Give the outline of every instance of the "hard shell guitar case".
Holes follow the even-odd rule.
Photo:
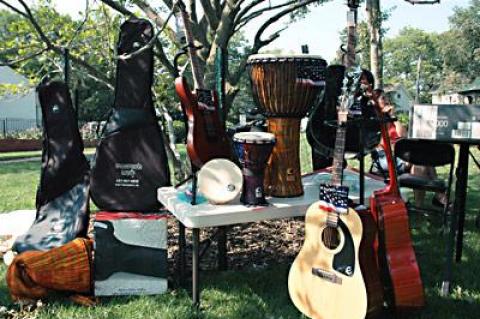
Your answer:
[[[103,131],[103,135],[97,149],[95,162],[92,168],[91,185],[91,196],[93,201],[101,210],[112,211],[129,211],[152,212],[157,210],[161,207],[156,198],[157,187],[170,186],[170,174],[161,129],[158,124],[153,105],[151,88],[153,81],[153,49],[149,48],[127,59],[118,59],[114,103],[109,118]],[[118,55],[131,53],[145,46],[153,37],[153,27],[147,20],[139,19],[130,19],[122,24],[120,34],[118,46]]]
[[[89,180],[88,176],[89,170],[88,162],[83,153],[83,146],[67,85],[58,81],[47,81],[37,87],[38,102],[42,109],[43,132],[43,139],[42,162],[40,180],[36,196],[36,219],[27,233],[17,238],[12,248],[19,253],[30,250],[38,250],[45,251],[63,245],[77,237],[85,236],[87,231],[89,215],[88,202]]]

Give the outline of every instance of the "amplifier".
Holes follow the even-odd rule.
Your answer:
[[[433,105],[427,104],[415,104],[410,113],[409,138],[428,139],[452,143],[476,143],[480,144],[480,105],[468,105],[458,104],[454,105],[444,104]]]

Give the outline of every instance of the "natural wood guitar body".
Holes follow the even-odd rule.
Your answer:
[[[379,263],[384,272],[384,278],[387,302],[398,310],[403,311],[413,310],[423,307],[425,303],[422,281],[411,239],[407,208],[402,199],[385,191],[376,191],[372,197],[371,202],[371,209],[378,214],[379,240],[378,254],[379,256]]]
[[[422,308],[425,303],[423,285],[410,234],[410,228],[407,208],[401,196],[398,185],[395,160],[392,151],[386,119],[382,111],[386,105],[382,96],[383,92],[377,92],[374,97],[380,117],[384,122],[381,126],[383,145],[388,164],[389,184],[383,189],[374,192],[370,200],[370,208],[378,224],[378,261],[382,271],[385,290],[385,299],[390,306],[401,311]]]
[[[358,259],[358,250],[362,236],[362,223],[360,218],[354,210],[350,209],[348,213],[339,217],[339,223],[340,243],[337,248],[331,250],[323,243],[322,234],[327,225],[327,213],[322,210],[317,202],[310,206],[306,213],[305,230],[305,242],[300,252],[292,265],[289,273],[288,284],[290,298],[298,309],[308,317],[316,319],[364,319],[367,311],[367,294]],[[350,244],[348,237],[353,245],[353,266],[351,277],[335,269],[334,265],[336,256]],[[312,273],[312,269],[321,269],[325,275],[321,276]]]
[[[376,245],[378,244],[377,233],[377,223],[370,209],[357,210],[357,212],[362,221],[363,235],[360,246],[359,255],[359,260],[367,292],[368,299],[367,318],[376,318],[383,310],[383,300],[384,302],[383,285],[381,278],[376,254],[377,252]]]

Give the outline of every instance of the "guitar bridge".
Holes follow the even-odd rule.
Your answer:
[[[325,280],[335,284],[342,284],[342,278],[341,278],[335,274],[324,270],[319,268],[312,268],[312,274]]]

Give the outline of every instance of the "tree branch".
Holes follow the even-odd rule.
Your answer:
[[[0,0],[0,4],[2,4],[4,5],[16,13],[26,18],[28,18],[27,14],[26,14],[10,4],[5,1],[1,0]]]
[[[297,4],[290,7],[281,11],[270,18],[260,27],[255,36],[254,41],[254,45],[252,49],[252,54],[257,53],[260,48],[270,43],[279,37],[279,33],[284,30],[277,31],[273,34],[266,40],[262,40],[261,37],[266,29],[271,25],[286,15],[302,7],[304,7],[315,2],[318,2],[318,0],[307,0],[296,3]]]
[[[48,49],[52,49],[54,46],[52,42],[50,40],[45,34],[39,24],[38,24],[31,11],[27,4],[22,0],[17,0],[23,7],[26,12],[26,17],[32,25],[37,32],[41,39],[47,46]]]
[[[216,30],[218,26],[219,22],[219,21],[216,9],[215,10],[210,1],[211,0],[200,0],[200,2],[203,8],[205,16],[209,25],[211,30]]]
[[[238,24],[238,21],[243,18],[246,14],[256,6],[260,4],[266,0],[255,0],[251,2],[240,11],[236,19],[235,24]]]
[[[239,9],[235,4],[235,0],[226,0],[226,4],[222,12],[221,18],[218,26],[215,32],[215,36],[212,42],[208,59],[209,63],[213,63],[213,57],[215,56],[217,47],[226,48],[229,40],[233,33],[234,26],[233,21]]]
[[[286,29],[286,27],[276,31],[267,38],[269,39],[262,40],[261,37],[267,28],[280,19],[286,15],[300,8],[308,5],[318,1],[319,0],[309,0],[300,2],[295,5],[281,11],[267,20],[258,30],[255,36],[254,40],[254,44],[249,54],[254,54],[258,53],[261,48],[267,45],[277,39],[280,35],[280,33]],[[237,69],[233,72],[228,74],[228,79],[231,86],[234,87],[239,81],[246,67],[247,59],[243,59]],[[260,1],[258,0],[253,2],[248,6],[251,6],[254,2],[256,6]]]
[[[88,72],[84,75],[94,80],[95,81],[104,85],[109,89],[113,91],[114,89],[113,81],[112,80],[106,81],[105,80],[98,77],[94,74],[88,73]],[[74,64],[73,66],[72,64],[72,70],[77,70],[77,69]]]
[[[34,53],[21,58],[16,59],[16,60],[4,62],[0,62],[0,66],[12,66],[18,63],[34,58],[42,54],[49,49],[45,48]]]
[[[174,77],[176,73],[176,71],[173,66],[173,65],[166,55],[163,45],[158,37],[155,41],[155,47],[157,52],[155,54],[159,59],[162,64],[166,67],[170,74]],[[130,11],[114,1],[108,0],[100,0],[104,3],[113,9],[125,15],[132,17],[136,17],[136,15]],[[158,19],[152,19],[157,23]],[[160,25],[160,27],[164,27],[166,25]],[[169,2],[171,5],[173,3]]]
[[[257,17],[258,17],[264,13],[297,3],[298,3],[298,0],[291,0],[284,3],[275,6],[271,6],[263,8],[253,12],[250,14],[244,17],[240,17],[236,20],[235,24],[242,24],[243,22],[243,25],[247,23],[251,20]]]
[[[60,55],[64,55],[63,48],[62,48],[53,44],[50,40],[45,34],[34,17],[30,9],[26,3],[22,0],[18,0],[23,7],[27,15],[22,15],[30,22],[40,37],[40,38],[47,46],[44,51],[50,50]],[[107,85],[111,85],[112,81],[110,78],[90,65],[85,61],[73,55],[70,55],[71,61],[77,64],[87,71],[91,75],[101,82]]]
[[[166,22],[156,11],[155,9],[151,7],[148,3],[142,0],[135,0],[132,2],[139,7],[146,15],[149,19],[153,21],[159,28],[165,28],[167,36],[173,41],[175,41],[176,36],[175,31],[170,28]],[[172,9],[171,7],[168,8]]]
[[[135,17],[135,14],[127,9],[123,6],[114,1],[110,0],[101,0],[101,2],[102,2],[116,11],[126,16]]]
[[[70,49],[73,42],[84,26],[88,19],[89,15],[89,0],[86,0],[85,11],[85,16],[81,23],[75,31],[67,46]]]

